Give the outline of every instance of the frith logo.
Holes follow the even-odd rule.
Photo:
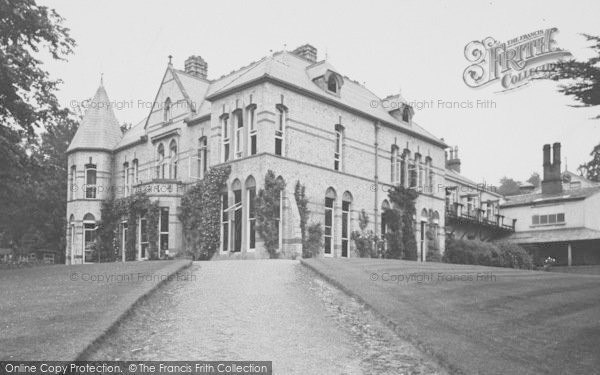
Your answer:
[[[558,31],[557,27],[544,30],[540,30],[515,38],[503,43],[497,41],[491,37],[486,38],[481,41],[473,41],[466,45],[464,52],[465,58],[473,64],[466,68],[463,74],[464,81],[469,87],[478,88],[499,81],[504,91],[527,85],[533,77],[539,76],[542,72],[553,71],[555,62],[566,57],[572,57],[571,53],[556,47],[553,35]]]

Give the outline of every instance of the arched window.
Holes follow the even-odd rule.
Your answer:
[[[243,156],[244,144],[243,145],[244,139],[244,130],[243,113],[241,109],[239,109],[233,112],[234,118],[235,136],[234,140],[235,146],[235,158],[240,158]]]
[[[429,217],[428,211],[424,208],[421,212],[421,215],[419,223],[420,225],[420,234],[419,239],[420,237],[419,246],[419,254],[418,256],[421,261],[425,261],[425,254],[426,234],[426,230],[428,225]]]
[[[97,224],[95,218],[91,213],[87,213],[83,218],[84,230],[84,262],[93,262],[98,261],[96,249],[95,250],[96,232]]]
[[[208,147],[207,138],[208,137],[204,136],[199,139],[198,156],[198,169],[197,174],[198,178],[203,179],[208,168]]]
[[[342,227],[341,238],[342,244],[341,257],[349,257],[350,255],[349,242],[350,244],[351,218],[351,206],[353,199],[352,195],[347,191],[343,193],[342,202]]]
[[[426,159],[426,173],[428,192],[433,194],[434,190],[434,173],[432,165],[432,158],[428,156]]]
[[[418,180],[417,186],[420,190],[421,189],[423,188],[424,176],[423,165],[420,153],[415,155],[415,160],[416,166],[418,173],[417,182]]]
[[[167,97],[164,103],[163,115],[164,117],[164,122],[168,122],[171,121],[171,106],[172,108],[171,99],[168,97]]]
[[[334,240],[334,231],[335,225],[334,206],[337,195],[334,189],[330,187],[327,189],[325,197],[325,214],[324,237],[324,252],[325,256],[333,256]]]
[[[70,259],[72,265],[74,261],[75,245],[75,221],[74,216],[75,215],[71,214],[69,220],[68,244],[70,252]]]
[[[229,200],[227,186],[224,186],[221,192],[221,251],[225,252],[229,251],[229,211],[228,213],[229,205]]]
[[[328,79],[327,86],[328,91],[332,92],[333,93],[337,93],[338,89],[338,86],[337,81],[334,75],[330,75]]]
[[[97,195],[97,173],[95,164],[87,164],[85,167],[86,194],[86,199],[96,199]]]
[[[240,181],[236,179],[233,181],[232,186],[234,202],[233,211],[233,221],[232,225],[233,229],[232,238],[233,247],[232,251],[237,252],[241,252],[242,244],[242,223],[243,217],[242,194],[242,186]]]
[[[178,175],[178,154],[177,143],[175,140],[171,140],[169,147],[169,178],[173,179],[177,179]]]
[[[164,179],[165,177],[165,155],[164,144],[160,143],[157,148],[157,153],[156,178],[160,179]]]
[[[410,109],[407,107],[403,110],[402,115],[402,121],[406,122],[406,123],[410,122]]]
[[[390,205],[387,199],[386,199],[382,202],[381,209],[381,238],[383,246],[383,251],[384,255],[387,249],[387,240],[386,236],[388,229],[386,219],[387,215],[387,211],[390,209]]]
[[[256,210],[255,206],[256,192],[256,184],[255,180],[251,175],[246,179],[245,186],[246,190],[247,208],[247,236],[248,250],[252,251],[255,249],[256,237],[255,225],[256,221]]]
[[[407,160],[406,162],[407,156],[411,153],[406,148],[402,153],[400,160],[400,185],[406,188],[407,172]]]
[[[278,196],[276,197],[276,201],[278,204],[275,208],[276,219],[277,223],[276,227],[277,229],[277,234],[275,243],[276,243],[278,249],[282,249],[283,225],[283,219],[282,221],[283,213],[283,209],[284,207],[283,202],[284,200],[283,191],[278,191]],[[276,180],[278,186],[285,187],[285,180],[279,175]]]

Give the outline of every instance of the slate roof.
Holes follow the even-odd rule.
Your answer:
[[[553,242],[561,242],[585,240],[596,240],[600,239],[600,231],[582,227],[578,227],[574,228],[566,228],[518,232],[512,233],[509,237],[505,238],[509,241],[521,244],[548,243]]]
[[[287,51],[282,51],[270,55],[215,80],[208,80],[197,77],[171,67],[167,68],[173,73],[188,102],[195,108],[191,120],[211,114],[211,103],[209,99],[250,84],[254,81],[267,77],[283,83],[327,101],[333,102],[390,125],[403,129],[409,134],[426,139],[443,147],[447,147],[444,142],[414,122],[407,124],[393,117],[380,105],[381,99],[361,84],[346,77],[339,96],[328,94],[312,81],[328,69],[337,72],[335,68],[327,61],[313,63]],[[144,126],[136,125],[122,136],[118,122],[110,105],[92,105],[88,110],[78,131],[69,147],[68,152],[78,148],[104,148],[113,150],[136,142],[144,133]],[[104,87],[101,85],[91,103],[110,103]]]
[[[101,83],[88,107],[80,125],[67,150],[67,154],[77,149],[102,149],[113,150],[122,136],[119,124],[113,110],[113,105],[110,100],[103,85]]]
[[[506,197],[506,202],[501,205],[502,208],[547,203],[554,203],[575,200],[581,200],[600,192],[600,185],[591,187],[567,190],[557,194],[544,194],[539,191],[533,193],[520,195],[508,196]]]

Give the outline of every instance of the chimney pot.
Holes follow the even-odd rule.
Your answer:
[[[200,56],[190,56],[185,62],[185,72],[189,74],[203,79],[207,79],[207,64],[205,60]]]
[[[301,46],[296,48],[292,53],[305,59],[313,63],[317,61],[317,49],[313,46],[309,44],[305,44]]]

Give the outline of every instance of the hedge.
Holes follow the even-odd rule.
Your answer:
[[[493,243],[474,240],[449,239],[446,243],[446,247],[442,261],[448,263],[490,266],[511,268],[524,269],[531,269],[533,265],[532,257],[528,252],[518,245],[506,242],[497,242]]]

